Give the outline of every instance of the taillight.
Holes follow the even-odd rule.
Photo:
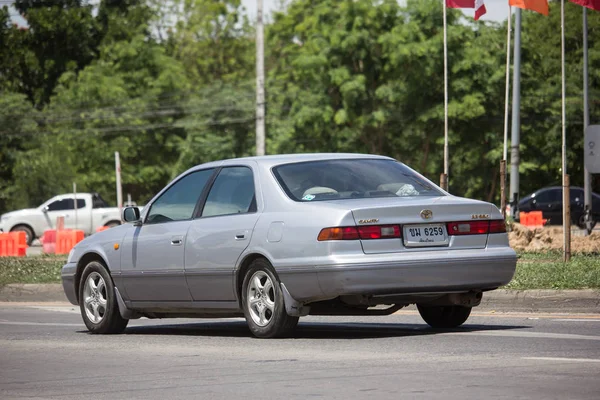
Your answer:
[[[506,231],[506,224],[504,220],[494,220],[490,221],[490,226],[489,233],[505,233]]]
[[[318,241],[337,240],[355,240],[359,238],[358,231],[356,227],[335,227],[331,228],[326,228],[321,230],[318,237]]]
[[[318,241],[339,240],[353,240],[362,239],[364,240],[375,239],[401,238],[401,231],[398,225],[370,226],[350,227],[339,227],[325,228],[321,230],[318,236]]]
[[[451,222],[447,224],[447,230],[449,235],[470,235],[494,233],[501,233],[506,232],[506,228],[504,220],[494,220],[490,221],[471,221]]]
[[[372,239],[395,238],[401,238],[400,227],[397,225],[390,225],[388,226],[362,226],[358,227],[359,235],[361,239]]]

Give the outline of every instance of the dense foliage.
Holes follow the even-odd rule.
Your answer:
[[[189,166],[216,159],[254,154],[255,63],[253,26],[238,0],[103,0],[98,3],[79,0],[16,0],[15,7],[28,22],[28,28],[13,25],[8,7],[0,10],[0,212],[36,205],[58,193],[68,191],[75,181],[80,191],[98,191],[105,199],[115,199],[114,151],[121,152],[124,191],[141,203]],[[267,153],[316,152],[360,152],[386,154],[404,161],[437,182],[443,167],[443,84],[442,9],[437,0],[408,0],[403,7],[395,0],[295,0],[283,11],[274,14],[266,27]],[[458,10],[449,9],[450,190],[454,193],[499,203],[499,161],[502,157],[506,25],[470,21]],[[550,17],[523,12],[521,133],[521,196],[542,186],[560,182],[561,129],[560,120],[560,25],[558,7],[552,2]],[[572,184],[582,185],[582,48],[581,7],[567,2],[567,93],[569,169]],[[591,123],[600,123],[600,13],[589,12]],[[596,178],[594,190],[600,191],[600,182]]]

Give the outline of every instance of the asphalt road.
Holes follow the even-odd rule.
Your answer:
[[[124,335],[99,336],[87,334],[76,308],[67,306],[2,303],[0,307],[0,399],[177,399],[312,399],[465,399],[469,398],[600,399],[600,315],[475,313],[462,330],[438,331],[426,327],[414,311],[404,311],[388,317],[311,317],[302,319],[294,339],[264,340],[252,338],[243,320],[133,320]]]

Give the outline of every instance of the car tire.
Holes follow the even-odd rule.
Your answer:
[[[585,214],[582,214],[579,219],[577,224],[580,229],[587,229],[585,218]],[[596,220],[592,219],[591,224],[591,229],[595,229],[594,228],[597,222]]]
[[[11,232],[16,232],[21,231],[25,232],[26,236],[26,242],[29,247],[32,243],[35,238],[34,235],[33,230],[29,227],[25,225],[17,225],[11,229]]]
[[[288,315],[285,309],[282,289],[273,269],[269,262],[264,259],[258,259],[252,262],[244,278],[241,295],[242,301],[242,306],[247,323],[253,335],[259,338],[266,338],[283,337],[292,333],[298,322],[299,317],[293,317]]]
[[[119,311],[113,282],[111,277],[104,265],[96,261],[91,261],[85,268],[82,274],[79,287],[79,301],[81,314],[84,322],[90,333],[97,334],[113,334],[122,333],[130,320],[122,318]]]
[[[121,223],[117,221],[111,221],[105,224],[106,227],[111,228],[121,225]]]
[[[455,328],[463,324],[468,318],[473,308],[454,305],[455,306],[429,306],[417,305],[418,311],[425,322],[433,328]]]

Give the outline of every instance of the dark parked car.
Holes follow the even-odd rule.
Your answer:
[[[547,219],[547,225],[562,225],[562,219],[563,206],[562,195],[562,186],[555,186],[541,189],[533,193],[526,196],[519,201],[519,212],[542,211],[544,219]],[[571,218],[573,224],[578,225],[580,228],[585,229],[584,189],[580,187],[570,187],[570,194]],[[592,192],[592,225],[595,225],[600,219],[600,195]]]

